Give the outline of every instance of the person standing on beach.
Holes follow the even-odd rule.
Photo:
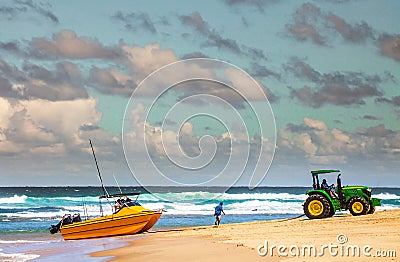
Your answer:
[[[222,214],[226,215],[225,214],[223,210],[223,202],[220,202],[218,206],[215,207],[215,211],[214,215],[216,219],[215,224],[215,225],[219,225],[221,220],[221,216]]]

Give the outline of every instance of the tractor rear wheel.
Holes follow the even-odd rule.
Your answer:
[[[329,201],[323,196],[321,195],[316,194],[308,197],[304,203],[304,204],[303,208],[304,212],[309,219],[319,219],[328,217],[330,214],[331,210]]]
[[[370,206],[370,208],[368,212],[366,213],[369,214],[373,214],[375,211],[375,206]]]
[[[348,208],[353,216],[364,215],[369,211],[370,207],[369,203],[363,198],[355,197],[349,201]]]

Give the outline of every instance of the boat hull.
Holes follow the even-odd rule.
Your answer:
[[[154,213],[149,221],[138,233],[142,233],[147,231],[153,227],[161,216],[162,214],[162,212],[154,212]]]
[[[60,230],[62,235],[65,240],[71,240],[93,238],[135,234],[142,230],[148,223],[152,219],[154,212],[150,210],[138,210],[134,208],[124,207],[118,213],[93,219],[89,219],[85,221],[72,223],[74,224],[63,225]]]

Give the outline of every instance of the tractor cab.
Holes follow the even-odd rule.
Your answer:
[[[313,180],[313,189],[316,190],[324,190],[328,193],[331,198],[337,198],[342,203],[344,202],[344,198],[342,190],[342,185],[340,176],[341,176],[340,170],[316,170],[311,172]],[[339,173],[337,176],[336,182],[337,184],[335,188],[334,184],[332,184],[327,188],[329,189],[323,189],[321,186],[319,179],[319,175],[322,174],[329,174],[332,173]]]
[[[340,172],[340,170],[314,170],[316,171],[311,171],[312,176],[313,180],[313,189],[316,190],[320,190],[321,188],[319,178],[319,174],[326,174]],[[338,175],[338,179],[339,181],[340,177],[341,174]]]
[[[375,206],[381,206],[380,199],[370,197],[372,190],[369,186],[342,186],[341,175],[340,170],[315,170],[311,172],[313,183],[313,189],[305,191],[308,197],[304,203],[303,208],[305,213],[310,219],[330,217],[333,216],[336,211],[346,210],[350,210],[352,215],[359,215],[372,214],[375,210]],[[336,180],[337,184],[335,188],[334,183],[329,186],[325,181],[320,184],[319,175],[324,174],[330,174],[332,173],[338,173]]]

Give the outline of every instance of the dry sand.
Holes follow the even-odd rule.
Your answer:
[[[380,211],[370,215],[356,217],[349,215],[339,216],[318,220],[311,220],[304,218],[289,220],[270,221],[221,225],[217,227],[199,227],[166,232],[146,233],[142,239],[131,241],[129,246],[96,253],[92,256],[113,257],[110,261],[400,261],[400,209],[386,211]],[[266,245],[268,243],[268,253],[264,256],[260,256],[258,252],[265,253],[265,248],[259,248]],[[377,257],[377,254],[386,255],[386,257]],[[280,255],[277,248],[282,245]],[[389,254],[393,249],[396,253]],[[315,247],[316,255],[312,248]]]

